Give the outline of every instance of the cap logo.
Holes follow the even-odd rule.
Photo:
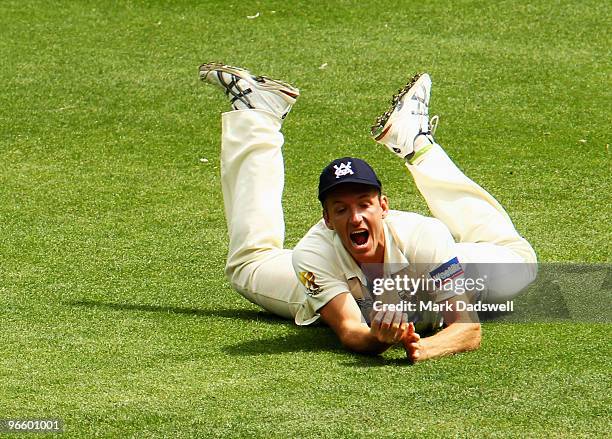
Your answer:
[[[336,179],[349,174],[353,175],[354,173],[351,168],[351,163],[350,161],[346,163],[340,163],[340,165],[334,165]]]

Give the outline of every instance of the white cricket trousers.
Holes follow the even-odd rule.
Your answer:
[[[281,201],[284,184],[284,164],[281,150],[284,140],[280,131],[282,121],[271,113],[260,110],[240,110],[223,113],[222,119],[221,177],[226,219],[229,235],[229,249],[225,272],[232,286],[248,300],[277,315],[287,318],[294,318],[306,296],[293,270],[291,250],[283,248],[285,228]],[[493,197],[463,174],[452,162],[437,144],[417,165],[407,165],[418,188],[424,197],[433,215],[447,225],[457,244],[460,261],[489,263],[487,277],[500,276],[499,288],[491,287],[487,301],[503,301],[517,293],[516,288],[507,288],[505,280],[512,279],[512,284],[524,287],[535,278],[535,253],[531,247],[517,232],[505,211]]]

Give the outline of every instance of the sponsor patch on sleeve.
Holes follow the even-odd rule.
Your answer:
[[[459,262],[457,257],[455,257],[450,260],[434,269],[429,274],[431,278],[438,282],[442,285],[463,274],[464,274],[463,268]]]
[[[300,282],[304,285],[307,291],[306,291],[308,295],[313,296],[317,295],[321,290],[320,286],[316,284],[315,277],[314,273],[303,271],[299,273],[299,278]]]

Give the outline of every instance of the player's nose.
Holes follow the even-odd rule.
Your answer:
[[[362,222],[362,216],[360,212],[356,209],[352,209],[351,212],[350,221],[351,225],[355,226],[359,226]]]

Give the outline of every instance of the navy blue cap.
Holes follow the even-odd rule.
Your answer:
[[[379,190],[382,190],[382,185],[375,172],[369,164],[361,159],[350,157],[344,157],[333,161],[323,169],[320,175],[319,182],[319,191],[318,198],[322,203],[330,190],[341,184],[350,183],[356,183],[363,184],[375,187]]]

